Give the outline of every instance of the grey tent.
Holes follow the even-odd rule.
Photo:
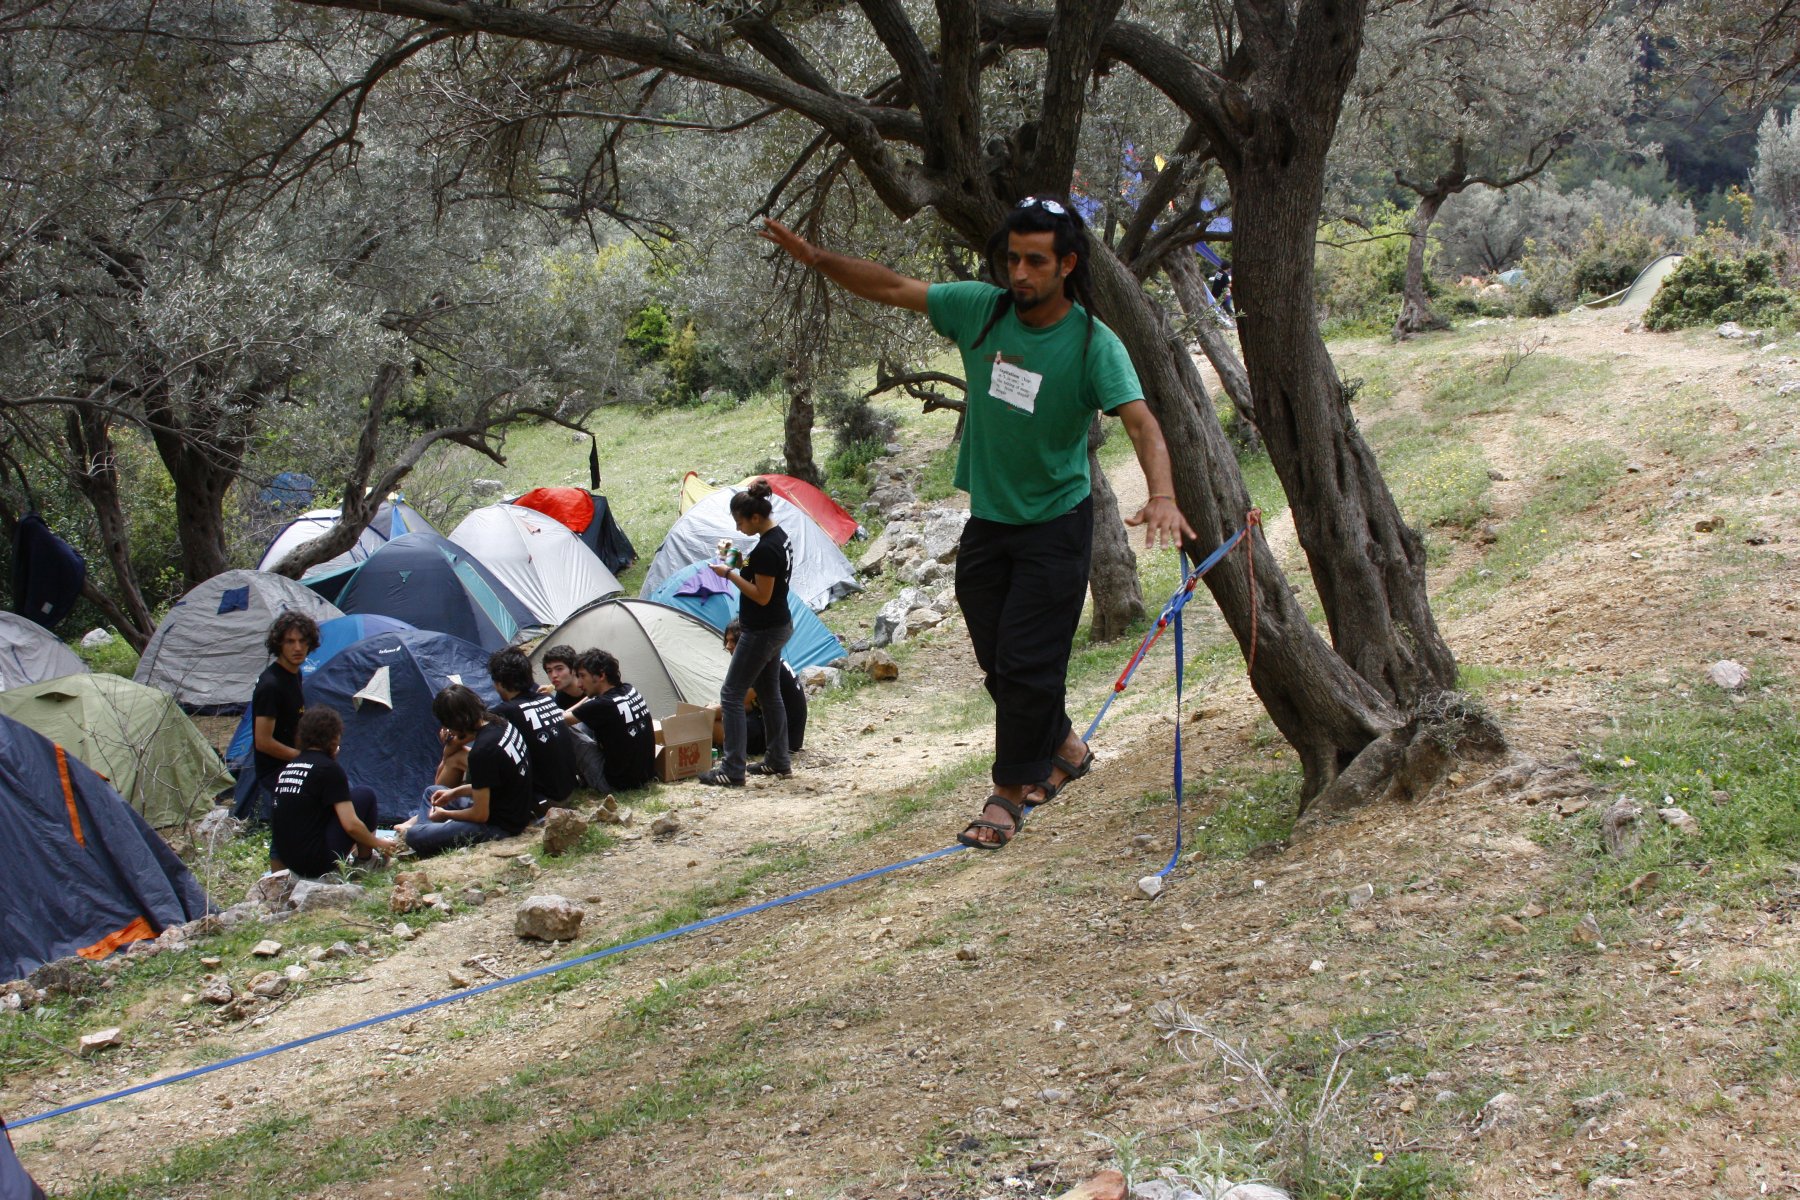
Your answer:
[[[515,594],[544,626],[554,626],[596,600],[622,592],[618,579],[580,538],[557,519],[527,507],[501,503],[475,509],[449,534],[449,540],[473,556]]]
[[[676,703],[715,704],[729,661],[718,632],[687,612],[648,600],[619,598],[601,601],[576,614],[546,637],[530,656],[540,679],[544,679],[540,660],[548,647],[566,643],[578,651],[595,648],[606,650],[618,657],[624,681],[636,686],[656,719],[674,715]]]
[[[0,612],[0,690],[6,690],[64,676],[85,673],[90,669],[75,653],[42,626],[31,620],[11,613]]]
[[[134,681],[166,691],[190,711],[237,712],[248,703],[257,678],[270,660],[265,639],[273,618],[285,611],[299,611],[321,622],[344,615],[337,607],[297,581],[263,571],[233,570],[204,581],[177,601],[158,627],[139,662]]]

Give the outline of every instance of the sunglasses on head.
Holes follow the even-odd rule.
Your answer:
[[[1016,209],[1040,208],[1049,213],[1059,217],[1068,215],[1068,210],[1062,203],[1054,199],[1039,197],[1027,197],[1017,202]]]

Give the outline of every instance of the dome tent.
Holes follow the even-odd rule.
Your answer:
[[[83,673],[0,692],[0,712],[57,743],[108,780],[124,801],[156,828],[170,826],[203,814],[214,796],[233,782],[215,750],[169,694],[107,673]]]
[[[554,517],[578,536],[615,575],[625,573],[637,560],[637,551],[614,517],[606,497],[597,492],[573,487],[538,487],[523,494],[510,502]]]
[[[158,627],[139,662],[134,681],[166,691],[190,711],[237,712],[248,703],[257,678],[270,660],[266,647],[266,635],[274,618],[284,611],[300,611],[320,622],[342,615],[338,608],[298,582],[268,572],[234,569],[201,583],[177,601]]]
[[[742,593],[727,581],[721,591],[707,582],[716,579],[707,563],[694,563],[671,576],[650,599],[691,613],[722,634],[726,625],[739,614]],[[795,672],[807,666],[823,666],[843,656],[845,651],[841,643],[795,593],[789,592],[789,606],[794,632],[783,650],[782,657]]]
[[[803,510],[778,494],[771,497],[773,519],[787,534],[792,545],[794,566],[791,587],[813,611],[820,611],[837,598],[860,590],[850,563],[835,542]],[[665,581],[688,564],[710,560],[716,554],[718,541],[727,539],[746,552],[757,539],[739,534],[728,510],[731,499],[738,489],[721,488],[702,497],[675,521],[652,562],[639,594],[649,598]]]
[[[73,954],[98,961],[131,942],[156,937],[163,929],[205,916],[210,905],[192,873],[141,817],[100,776],[74,756],[17,721],[0,716],[0,807],[9,836],[0,843],[0,869],[9,885],[0,889],[0,981],[21,978],[45,963]]]
[[[737,490],[743,490],[758,479],[766,480],[773,493],[786,499],[804,511],[841,547],[862,532],[858,523],[847,511],[820,488],[799,478],[781,474],[750,475],[738,483]],[[680,492],[679,509],[683,513],[719,488],[701,479],[697,472],[690,471],[684,476]]]
[[[537,622],[548,626],[558,624],[589,603],[623,591],[617,579],[599,558],[562,522],[526,507],[495,503],[472,511],[451,533],[448,539],[480,561],[530,609]]]
[[[479,646],[442,633],[414,630],[380,633],[357,642],[336,654],[305,681],[307,705],[332,708],[343,717],[344,730],[338,758],[353,785],[368,786],[376,793],[380,823],[388,826],[414,813],[425,787],[433,782],[442,749],[430,701],[450,682],[471,687],[490,707],[500,702],[485,668],[490,653]]]
[[[449,634],[494,652],[517,640],[521,628],[537,625],[537,618],[509,588],[471,554],[434,532],[410,533],[387,543],[357,567],[337,596],[344,613],[375,614],[401,619],[418,628]]]
[[[357,642],[378,633],[411,631],[415,628],[407,622],[376,614],[348,614],[320,623],[320,645],[303,660],[300,672],[303,682],[338,653]],[[241,773],[250,761],[253,744],[253,719],[247,705],[224,756],[228,770]],[[244,780],[240,778],[240,794],[245,790]]]
[[[654,717],[660,719],[674,714],[677,703],[715,704],[729,661],[716,632],[692,614],[644,599],[618,598],[599,602],[581,611],[544,638],[530,657],[540,679],[547,681],[541,666],[543,652],[553,645],[568,644],[578,652],[593,648],[605,649],[619,658],[623,681],[634,685],[644,697]]]
[[[428,521],[400,496],[383,502],[351,548],[328,560],[308,568],[307,577],[326,575],[361,562],[386,542],[410,532],[435,531]],[[341,508],[327,508],[308,511],[291,521],[276,534],[257,565],[259,570],[272,570],[290,553],[329,531],[341,517]]]
[[[0,612],[0,691],[62,677],[89,672],[89,668],[71,649],[35,621],[10,613]]]

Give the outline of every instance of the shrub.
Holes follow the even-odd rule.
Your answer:
[[[1339,222],[1321,231],[1317,255],[1317,292],[1320,315],[1328,335],[1358,332],[1385,332],[1394,320],[1401,303],[1409,243],[1406,214],[1390,203],[1379,207],[1362,228]],[[1428,249],[1426,276],[1427,295],[1438,291],[1432,275],[1433,253]]]
[[[1723,256],[1709,250],[1702,250],[1689,256],[1668,275],[1647,312],[1645,326],[1660,331],[1727,321],[1757,326],[1792,321],[1796,311],[1795,295],[1780,285],[1774,256],[1760,252],[1748,252],[1741,257]]]

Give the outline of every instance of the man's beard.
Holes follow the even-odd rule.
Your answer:
[[[1028,311],[1044,305],[1052,301],[1060,292],[1060,288],[1048,290],[1027,299],[1017,287],[1011,289],[1016,311]]]

